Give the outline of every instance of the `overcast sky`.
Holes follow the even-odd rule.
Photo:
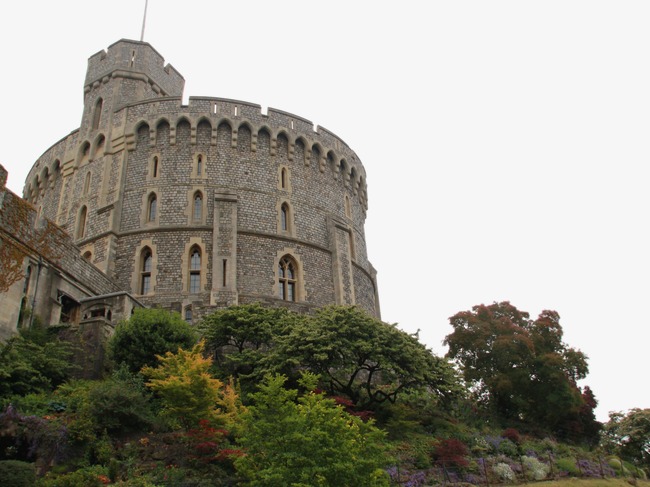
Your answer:
[[[506,300],[535,317],[545,308],[559,311],[566,342],[589,355],[590,374],[586,381],[598,398],[597,419],[606,421],[608,411],[650,406],[646,374],[650,319],[646,308],[650,294],[650,199],[648,181],[650,118],[650,1],[524,1],[285,1],[251,0],[234,2],[150,0],[144,39],[186,78],[184,101],[190,96],[211,96],[238,99],[294,113],[334,132],[354,150],[366,168],[369,202],[366,230],[369,257],[377,271],[383,319],[419,336],[437,355],[446,353],[441,341],[452,331],[447,318],[477,304]],[[50,146],[80,125],[87,58],[121,38],[140,39],[144,0],[4,2],[0,8],[0,40],[2,47],[0,161],[9,171],[8,187],[21,195],[26,174],[35,160]]]

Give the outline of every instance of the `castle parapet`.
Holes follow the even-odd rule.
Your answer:
[[[163,57],[148,43],[123,39],[113,44],[106,50],[100,51],[89,58],[85,84],[86,90],[90,89],[94,83],[100,82],[105,78],[115,76],[120,73],[132,73],[144,74],[148,77],[151,84],[159,89],[162,96],[182,96],[185,81],[182,75],[169,64],[165,65]]]

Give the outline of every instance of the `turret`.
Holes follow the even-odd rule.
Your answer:
[[[163,57],[148,43],[122,39],[89,58],[84,88],[84,110],[80,127],[82,137],[94,130],[107,130],[112,113],[130,103],[161,97],[182,97],[184,85],[184,77],[169,64],[165,65]]]

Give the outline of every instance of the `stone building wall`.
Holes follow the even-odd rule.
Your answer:
[[[328,304],[356,304],[379,318],[376,274],[367,257],[364,227],[367,208],[366,171],[354,152],[335,134],[301,117],[275,109],[263,113],[259,105],[224,98],[190,97],[188,106],[181,103],[184,80],[148,43],[122,40],[90,57],[84,90],[85,102],[80,128],[52,146],[35,163],[26,181],[24,197],[68,231],[85,256],[122,288],[146,304],[192,313],[193,319],[216,307],[256,301],[304,310]],[[285,256],[292,267],[291,292],[279,269]],[[191,253],[199,250],[201,267],[193,270]],[[198,287],[190,288],[190,279],[200,280]],[[149,253],[153,268],[144,268]],[[143,294],[143,279],[152,284]],[[196,195],[200,196],[199,209],[194,209]],[[155,213],[150,209],[155,198]]]
[[[97,306],[97,301],[104,303],[102,308],[105,312],[104,321],[111,326],[121,319],[128,317],[133,307],[142,305],[126,293],[117,284],[82,256],[82,251],[64,230],[46,218],[30,203],[6,189],[6,170],[0,165],[0,289],[0,340],[4,340],[16,332],[20,326],[31,326],[36,318],[45,325],[64,323],[78,324],[84,317],[86,310]],[[121,295],[119,300],[107,296]]]

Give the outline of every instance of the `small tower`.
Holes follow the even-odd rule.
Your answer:
[[[89,58],[84,88],[84,109],[80,126],[82,138],[94,131],[101,130],[108,133],[113,112],[130,103],[161,97],[182,97],[184,85],[184,77],[169,64],[165,65],[163,57],[148,43],[122,39]]]

